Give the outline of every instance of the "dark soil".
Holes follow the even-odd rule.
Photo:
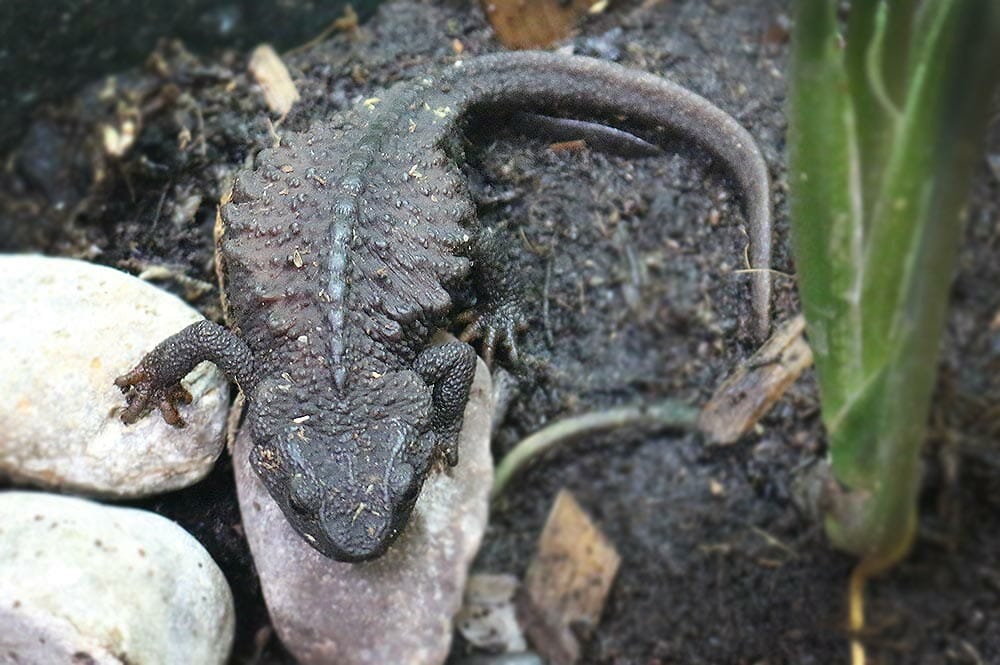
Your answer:
[[[830,549],[816,520],[799,509],[793,486],[825,454],[814,382],[807,376],[798,382],[752,434],[733,447],[709,448],[697,437],[618,431],[553,454],[515,480],[497,506],[475,570],[523,575],[554,495],[568,487],[618,549],[624,561],[600,624],[586,646],[585,663],[845,663],[844,593],[853,560]],[[529,432],[568,414],[667,397],[700,403],[756,345],[750,335],[747,278],[739,273],[747,240],[734,194],[711,158],[684,145],[680,154],[634,161],[587,151],[560,152],[482,123],[470,130],[469,175],[482,201],[481,217],[522,239],[518,269],[527,275],[533,325],[522,346],[531,358],[494,445],[498,457]],[[177,45],[160,48],[146,68],[123,75],[110,96],[104,82],[38,118],[9,160],[0,185],[0,242],[6,249],[76,256],[135,272],[162,265],[173,275],[162,283],[215,319],[221,312],[212,274],[212,228],[217,200],[233,172],[274,139],[262,98],[247,79],[243,53],[196,59]],[[1000,663],[1000,381],[1000,267],[999,176],[984,162],[977,172],[932,421],[920,534],[910,558],[870,588],[866,639],[876,663]],[[620,2],[585,24],[574,50],[662,73],[713,100],[740,120],[759,141],[771,166],[777,207],[775,268],[791,275],[783,166],[788,6],[780,0]],[[382,83],[408,78],[429,64],[453,57],[456,39],[469,55],[498,49],[480,15],[465,2],[388,2],[364,29],[285,56],[303,98],[276,132],[294,131],[347,105]],[[241,531],[228,458],[198,486],[140,504],[177,520],[201,540],[227,573],[236,597],[239,626],[235,662],[288,662],[274,639],[267,641],[268,620]],[[93,128],[125,117],[141,117],[142,133],[123,158],[108,157]],[[776,277],[778,321],[797,311],[793,277]],[[1000,155],[1000,123],[994,123],[987,148]],[[472,651],[459,640],[452,661]]]
[[[66,97],[100,76],[138,65],[148,57],[151,45],[163,38],[180,38],[194,52],[207,53],[223,48],[248,49],[265,40],[280,49],[299,44],[342,15],[347,0],[282,0],[278,3],[249,0],[47,0],[43,2],[5,2],[0,19],[0,80],[5,94],[0,95],[0,150],[6,151],[16,143],[34,108]],[[372,14],[378,0],[353,0],[350,4],[365,19]]]

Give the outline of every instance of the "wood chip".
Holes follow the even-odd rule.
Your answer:
[[[279,56],[269,44],[263,44],[254,49],[251,55],[248,67],[249,71],[262,90],[268,107],[271,111],[283,117],[290,111],[292,107],[300,98],[299,94],[292,80],[287,68]]]
[[[343,32],[354,32],[358,30],[360,23],[358,16],[352,5],[348,4],[344,8],[342,16],[335,20],[332,25],[335,30]]]
[[[118,126],[110,125],[103,125],[101,129],[104,149],[105,153],[113,157],[121,157],[125,155],[133,144],[139,132],[139,128],[138,123],[131,119],[125,119]]]
[[[549,46],[570,36],[575,32],[579,20],[588,14],[599,13],[604,10],[607,4],[606,0],[533,0],[529,2],[522,0],[480,0],[480,3],[498,38],[506,47],[514,49],[537,48]]]
[[[783,395],[789,387],[813,361],[811,350],[804,338],[805,320],[800,314],[779,326],[773,336],[750,358],[725,380],[702,410],[697,425],[705,435],[709,444],[722,445],[733,443],[750,430],[759,420]]]
[[[564,152],[571,153],[584,151],[588,147],[584,139],[576,139],[574,140],[562,141],[549,144],[549,149],[557,153]]]
[[[517,605],[522,625],[535,650],[553,665],[571,665],[580,658],[580,638],[584,638],[596,627],[620,562],[619,554],[582,509],[569,491],[561,490],[556,499],[539,540],[537,551],[527,571]]]

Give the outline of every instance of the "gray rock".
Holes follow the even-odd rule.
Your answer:
[[[185,382],[196,401],[181,410],[189,425],[182,430],[168,426],[156,412],[128,427],[117,418],[125,399],[113,383],[114,378],[132,368],[144,354],[165,337],[202,317],[175,296],[119,271],[79,261],[44,257],[0,255],[0,396],[0,474],[48,488],[65,489],[107,497],[137,497],[187,486],[207,474],[221,450],[229,391],[227,382],[213,366],[204,362]]]
[[[987,161],[990,168],[994,177],[998,181],[1000,181],[1000,154],[991,154],[987,156]]]
[[[533,652],[521,652],[517,653],[508,653],[488,655],[480,655],[470,656],[457,661],[456,665],[546,665],[542,658]]]
[[[460,441],[460,463],[454,468],[428,476],[406,530],[380,559],[360,564],[340,563],[324,557],[297,536],[248,464],[249,437],[245,431],[238,437],[234,454],[237,486],[245,528],[273,623],[284,644],[303,664],[374,665],[409,665],[442,663],[447,656],[453,632],[452,619],[461,606],[467,572],[485,531],[492,474],[489,440],[491,409],[489,373],[480,361]]]
[[[130,665],[211,664],[226,662],[235,629],[231,593],[220,570],[201,546],[179,526],[160,516],[135,509],[104,506],[85,500],[41,493],[0,492],[0,661],[26,665],[58,663],[126,663]]]
[[[521,583],[514,575],[478,573],[469,577],[466,587],[462,607],[455,619],[456,627],[468,643],[478,648],[495,653],[516,653],[526,651],[527,645],[516,615],[515,597]]]

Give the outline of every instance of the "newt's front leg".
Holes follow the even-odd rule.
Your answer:
[[[476,354],[468,344],[461,342],[451,342],[442,345],[432,346],[422,351],[414,363],[414,369],[432,389],[432,426],[437,437],[437,444],[450,467],[458,463],[458,438],[476,367]]]
[[[158,407],[165,421],[172,426],[181,427],[185,424],[177,409],[177,405],[190,403],[191,397],[179,382],[202,361],[211,361],[244,391],[251,389],[256,375],[252,352],[243,340],[225,328],[206,319],[190,325],[162,342],[151,351],[129,372],[116,378],[115,383],[126,396],[127,405],[121,415],[122,421],[127,424],[134,423],[154,407]]]

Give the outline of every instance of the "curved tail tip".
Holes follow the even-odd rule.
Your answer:
[[[752,286],[752,302],[754,335],[758,341],[763,342],[768,338],[771,326],[771,274],[766,272],[756,273]]]

